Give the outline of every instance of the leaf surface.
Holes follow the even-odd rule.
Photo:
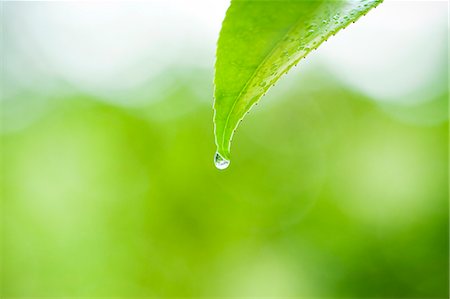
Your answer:
[[[330,37],[353,22],[383,1],[381,0],[232,0],[223,22],[217,46],[214,85],[214,110],[215,138],[217,149],[216,161],[230,160],[230,147],[234,132],[245,115],[259,100],[277,80],[311,51],[316,48]]]

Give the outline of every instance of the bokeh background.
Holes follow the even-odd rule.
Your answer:
[[[136,1],[2,2],[1,155],[1,297],[199,297],[392,298],[448,298],[449,281],[448,272],[448,3],[444,1],[386,1],[363,18],[325,43],[278,83],[244,121],[234,139],[231,168],[219,172],[213,164],[212,81],[215,43],[229,1],[157,0],[144,2]]]

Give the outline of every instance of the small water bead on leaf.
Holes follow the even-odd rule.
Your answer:
[[[214,163],[217,169],[222,170],[226,169],[229,166],[230,162],[230,161],[221,156],[218,152],[216,152],[214,158]]]
[[[308,37],[312,35],[315,31],[313,29],[309,29],[311,30],[308,30],[305,36],[306,37]]]

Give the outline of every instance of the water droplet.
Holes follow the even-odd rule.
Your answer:
[[[305,36],[306,37],[307,37],[311,36],[314,32],[314,30],[312,29],[310,30],[308,30]]]
[[[217,169],[221,170],[225,169],[229,166],[230,162],[230,161],[221,156],[218,152],[216,152],[214,158],[214,163]]]

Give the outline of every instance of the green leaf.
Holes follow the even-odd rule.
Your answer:
[[[382,0],[276,0],[269,1],[261,0],[233,0],[227,12],[223,22],[217,47],[214,84],[215,84],[214,99],[214,108],[215,140],[217,147],[216,161],[220,162],[223,169],[223,162],[230,159],[230,153],[231,141],[235,130],[245,115],[259,100],[275,82],[301,59],[323,42],[382,2]]]

